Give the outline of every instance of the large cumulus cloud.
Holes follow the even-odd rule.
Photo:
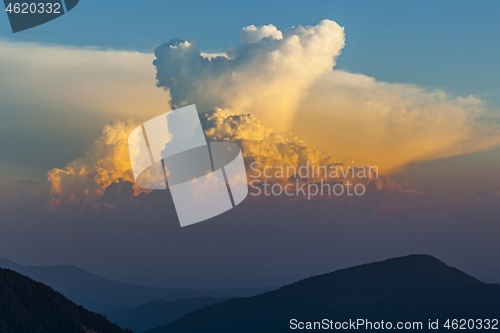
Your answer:
[[[228,108],[237,114],[250,113],[257,116],[267,126],[280,131],[292,131],[305,139],[311,144],[343,160],[354,160],[359,163],[379,166],[382,170],[387,171],[401,167],[411,162],[444,157],[488,149],[500,143],[500,131],[478,121],[487,110],[483,102],[474,97],[457,97],[438,90],[427,90],[411,84],[394,84],[378,81],[371,77],[334,70],[335,62],[345,44],[344,29],[333,21],[323,20],[316,26],[297,26],[281,32],[271,25],[259,27],[251,26],[241,29],[241,45],[226,50],[223,56],[214,57],[203,54],[197,47],[196,41],[192,38],[187,40],[174,39],[156,49],[157,84],[171,92],[173,107],[194,103],[202,110],[210,110],[216,107]]]
[[[486,111],[483,102],[474,97],[454,97],[442,91],[430,91],[414,85],[384,83],[364,75],[334,70],[335,60],[344,46],[344,29],[333,21],[325,20],[310,28],[298,26],[282,32],[271,25],[259,27],[251,26],[241,29],[241,45],[227,50],[223,55],[204,54],[197,48],[195,39],[181,40],[176,38],[156,49],[157,85],[170,91],[172,107],[195,103],[201,111],[216,110],[200,114],[208,140],[231,141],[241,145],[248,166],[252,162],[260,162],[260,166],[300,166],[308,163],[327,166],[344,165],[359,165],[376,166],[383,172],[417,161],[465,153],[490,148],[500,142],[499,130],[477,120]],[[102,135],[85,155],[62,168],[50,170],[48,178],[54,198],[63,198],[92,200],[99,198],[107,187],[120,179],[132,180],[127,147],[127,135],[137,124],[119,122],[105,128]],[[383,177],[374,184],[376,189],[399,188],[400,184]]]
[[[277,170],[281,167],[322,166],[330,168],[338,167],[339,169],[353,167],[338,162],[330,155],[307,145],[305,141],[293,133],[288,132],[277,132],[263,125],[257,117],[249,114],[235,115],[228,110],[218,109],[217,110],[200,114],[200,118],[208,141],[227,141],[236,143],[241,147],[247,168],[248,174],[257,178],[274,182],[287,182],[290,175],[268,178],[257,174],[267,167]],[[96,139],[85,155],[69,163],[64,168],[55,168],[47,172],[47,180],[50,186],[50,192],[51,198],[48,204],[48,208],[55,208],[62,202],[92,201],[100,199],[107,188],[112,184],[122,181],[134,182],[132,173],[128,150],[128,134],[139,125],[131,120],[126,123],[117,121],[113,124],[104,127],[100,137]],[[371,182],[374,189],[399,189],[400,185],[389,178],[381,176],[377,178],[375,171],[372,178],[351,179],[352,182]],[[315,182],[322,178],[326,181],[342,182],[354,177],[340,175],[334,179],[330,177],[311,177],[305,181]],[[144,191],[134,185],[135,195]],[[250,166],[253,162],[257,162],[251,170]]]

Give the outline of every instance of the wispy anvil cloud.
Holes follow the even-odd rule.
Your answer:
[[[150,65],[154,58],[148,54],[129,51],[105,50],[94,48],[77,48],[29,43],[18,43],[0,40],[0,96],[3,106],[30,109],[48,109],[56,113],[70,113],[77,117],[79,113],[97,115],[101,113],[123,118],[136,117],[139,110],[152,115],[165,110],[170,97],[154,88],[154,68]]]

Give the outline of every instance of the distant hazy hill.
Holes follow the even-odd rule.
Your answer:
[[[113,309],[136,306],[158,299],[163,299],[171,301],[191,297],[220,297],[251,296],[272,289],[270,288],[248,289],[202,290],[160,288],[141,286],[116,282],[85,271],[75,266],[23,266],[8,260],[0,258],[0,268],[7,268],[18,272],[55,289],[74,302],[96,312],[102,313]]]
[[[231,299],[226,298],[200,297],[202,298],[188,298],[170,302],[163,300],[156,300],[138,307],[133,307],[109,311],[105,313],[106,317],[112,321],[117,323],[121,328],[128,328],[136,332],[142,332],[156,327],[165,325],[181,317],[186,314],[209,305]]]
[[[350,268],[306,279],[267,293],[249,298],[236,299],[212,305],[191,313],[168,325],[147,332],[152,333],[245,333],[290,332],[290,320],[294,318],[300,321],[320,321],[325,318],[338,321],[361,318],[376,321],[422,321],[426,327],[429,319],[457,319],[500,318],[500,290],[447,265],[433,257],[425,255],[413,255]]]
[[[88,333],[121,333],[130,332],[121,329],[107,320],[104,316],[93,313],[75,304],[49,287],[11,270],[5,269],[0,269],[0,332],[5,333]]]

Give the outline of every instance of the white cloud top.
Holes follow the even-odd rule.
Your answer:
[[[259,41],[263,38],[269,37],[273,39],[279,40],[283,39],[283,35],[281,31],[277,30],[277,29],[274,25],[270,24],[271,25],[266,25],[259,27],[252,25],[246,27],[241,30],[241,37],[240,39],[242,43],[247,44],[254,43]]]

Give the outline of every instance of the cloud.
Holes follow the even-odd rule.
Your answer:
[[[10,144],[0,147],[0,162],[11,166],[36,168],[41,174],[49,168],[55,166],[61,166],[83,153],[90,143],[95,139],[103,125],[117,118],[122,119],[132,118],[143,121],[169,110],[170,95],[155,87],[155,71],[152,65],[154,55],[128,51],[104,50],[93,48],[78,48],[30,43],[20,43],[0,40],[0,98],[2,109],[0,113],[0,139]],[[15,176],[21,178],[33,177],[29,172]]]
[[[305,142],[296,135],[290,132],[277,132],[270,128],[263,125],[256,116],[248,114],[235,115],[229,110],[218,109],[215,111],[202,114],[200,116],[208,141],[229,141],[238,144],[242,149],[247,165],[256,162],[260,163],[262,167],[269,166],[281,166],[292,165],[297,166],[306,165],[307,161],[320,165],[337,165],[335,159],[324,152],[311,148]]]
[[[277,132],[261,123],[257,117],[249,114],[235,115],[228,110],[217,109],[213,112],[208,112],[200,115],[205,132],[208,141],[229,141],[237,144],[241,147],[247,168],[249,184],[254,180],[276,183],[294,183],[298,180],[309,183],[324,181],[330,183],[339,183],[364,184],[371,190],[400,190],[408,185],[404,182],[398,182],[389,177],[380,175],[378,169],[372,169],[365,165],[346,163],[337,160],[326,152],[313,148],[297,135],[290,132]]]
[[[138,110],[145,110],[145,117],[168,110],[169,95],[154,88],[154,68],[150,65],[154,58],[149,54],[127,51],[105,50],[94,48],[75,48],[63,46],[53,46],[30,43],[18,43],[0,40],[0,70],[2,74],[0,82],[0,97],[4,106],[14,106],[33,110],[34,107],[50,109],[54,112],[69,113],[77,117],[79,112],[85,112],[86,115],[103,113],[126,118],[135,116],[137,118]]]
[[[261,27],[249,26],[241,31],[242,45],[229,49],[221,56],[199,52],[195,39],[182,40],[174,39],[156,49],[157,85],[168,90],[172,96],[171,103],[174,107],[196,102],[199,110],[216,110],[200,114],[208,140],[230,141],[241,145],[248,168],[254,162],[260,162],[260,172],[267,166],[301,166],[308,162],[320,166],[347,166],[362,165],[378,167],[381,172],[397,168],[411,162],[448,156],[490,148],[500,142],[498,129],[477,120],[486,113],[483,103],[474,97],[454,97],[442,91],[429,91],[415,85],[380,82],[371,77],[334,70],[335,60],[344,46],[344,29],[333,21],[325,20],[312,27],[295,27],[281,32],[271,25]],[[100,197],[108,186],[122,179],[132,181],[126,143],[128,132],[139,123],[117,123],[107,127],[85,155],[62,168],[54,168],[48,174],[52,196],[60,198],[94,200]],[[400,189],[402,185],[385,177],[371,184],[374,189]]]
[[[275,40],[279,40],[283,39],[283,35],[281,31],[277,30],[276,26],[272,25],[266,25],[258,27],[252,25],[245,27],[241,30],[241,43],[248,44],[255,43],[261,40],[261,39],[269,37]]]
[[[307,140],[309,144],[343,160],[369,165],[378,165],[384,172],[399,168],[411,162],[440,158],[488,149],[500,143],[500,130],[481,121],[488,112],[482,102],[473,96],[456,97],[439,90],[429,90],[410,84],[395,84],[380,82],[369,76],[334,70],[335,62],[345,44],[344,29],[333,21],[323,20],[316,26],[297,26],[281,32],[272,25],[259,27],[249,26],[241,30],[241,44],[225,51],[224,56],[207,58],[201,55],[195,40],[191,38],[186,41],[174,39],[156,49],[157,85],[171,91],[173,107],[194,103],[202,110],[210,110],[217,107],[230,109],[237,114],[254,114],[267,126],[279,131],[292,131]]]
[[[335,161],[335,159],[326,153],[308,146],[305,141],[292,133],[277,132],[263,125],[256,116],[247,114],[243,115],[235,115],[228,110],[218,109],[214,111],[200,114],[200,118],[208,141],[227,141],[236,143],[241,147],[247,168],[248,174],[256,178],[273,182],[287,182],[294,173],[287,174],[269,179],[263,175],[264,168],[268,167],[279,172],[279,168],[291,166],[297,170],[302,166],[325,166],[330,168],[337,167],[341,169],[349,167]],[[64,168],[55,168],[47,172],[47,180],[50,186],[50,193],[52,197],[47,206],[52,209],[56,208],[61,203],[61,199],[71,202],[76,202],[82,199],[86,201],[93,201],[101,198],[107,188],[112,184],[122,180],[133,182],[131,167],[128,150],[128,134],[140,124],[131,120],[126,123],[118,121],[104,127],[100,136],[92,145],[85,155],[69,163]],[[376,190],[399,189],[402,185],[384,176],[356,180],[350,175],[343,176],[339,173],[339,177],[334,179],[328,175],[324,175],[325,181],[343,182],[349,179],[354,182],[371,183],[371,187]],[[310,175],[308,182],[319,181],[321,177]],[[135,195],[144,191],[134,185]],[[259,163],[250,168],[253,162]]]
[[[200,52],[200,55],[203,57],[209,59],[207,60],[212,60],[213,58],[224,57],[222,58],[227,58],[227,55],[224,53],[214,53],[204,52]]]
[[[155,50],[158,85],[171,91],[173,107],[196,103],[199,110],[206,111],[212,110],[216,107],[227,108],[238,114],[251,113],[257,116],[267,125],[272,123],[275,130],[289,130],[301,98],[318,75],[330,71],[335,64],[335,59],[339,54],[344,45],[344,29],[333,21],[325,20],[313,27],[296,26],[282,33],[271,25],[260,27],[251,26],[244,28],[241,33],[242,44],[235,48],[226,50],[225,57],[217,57],[210,60],[201,55],[195,40],[191,38],[186,41],[174,39],[162,45]]]
[[[131,120],[125,123],[117,121],[110,125],[104,126],[100,137],[94,141],[92,145],[85,155],[69,163],[64,168],[54,168],[47,172],[47,181],[50,186],[50,192],[53,197],[48,203],[48,207],[53,209],[61,203],[61,198],[72,202],[81,200],[90,201],[100,198],[108,186],[120,180],[133,181],[128,151],[128,134],[139,125]],[[137,193],[141,192],[140,188],[136,188]]]
[[[334,154],[338,159],[346,161],[354,160],[359,164],[376,165],[385,171],[395,169],[413,162],[435,159],[485,150],[500,144],[500,132],[498,126],[487,122],[483,122],[478,119],[487,112],[482,101],[472,96],[462,97],[455,97],[439,90],[429,91],[415,85],[380,82],[368,76],[340,71],[333,71],[320,76],[310,88],[306,97],[301,101],[292,131],[307,139],[311,145]]]

